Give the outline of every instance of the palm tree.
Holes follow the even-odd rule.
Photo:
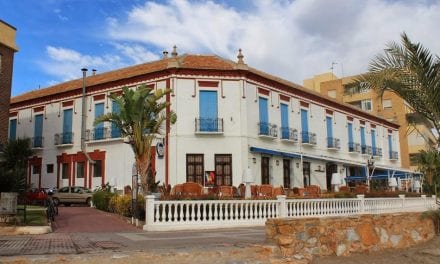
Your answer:
[[[393,91],[410,104],[418,115],[432,124],[438,135],[440,131],[440,91],[440,58],[434,55],[419,43],[413,43],[405,33],[401,34],[402,44],[391,42],[384,51],[384,54],[377,55],[375,59],[369,64],[369,72],[359,78],[358,82],[368,82],[371,86],[382,94],[387,90]],[[437,138],[437,145],[440,145],[440,138]]]
[[[94,123],[98,124],[102,122],[111,122],[115,127],[119,129],[122,137],[127,137],[134,153],[137,169],[140,175],[142,191],[145,193],[149,190],[149,177],[154,177],[150,169],[151,157],[151,147],[153,140],[162,132],[164,124],[168,119],[172,125],[176,120],[176,114],[171,111],[167,114],[163,111],[171,104],[162,98],[172,91],[168,89],[164,90],[158,89],[155,93],[152,88],[141,86],[133,90],[125,87],[121,95],[114,94],[109,97],[119,106],[120,111],[109,113],[97,118]]]
[[[21,192],[25,191],[26,187],[26,180],[27,162],[29,157],[33,155],[33,152],[31,148],[31,142],[29,138],[24,139],[20,139],[12,140],[8,141],[0,155],[0,192],[7,191]]]

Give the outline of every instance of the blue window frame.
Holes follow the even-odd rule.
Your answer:
[[[15,140],[16,138],[17,123],[17,119],[11,119],[9,123],[9,140]]]
[[[72,132],[72,118],[73,110],[71,109],[67,109],[63,111],[63,129],[62,140],[62,144],[69,144],[73,143],[72,138],[73,133]]]
[[[289,137],[289,129],[288,110],[288,105],[283,103],[280,105],[281,119],[281,125],[282,139],[288,139]]]
[[[390,133],[388,136],[388,147],[390,155],[391,158],[393,150],[392,136]]]
[[[333,136],[333,118],[330,116],[326,116],[326,120],[327,136],[327,146],[330,147],[334,147]]]
[[[42,147],[43,133],[43,115],[41,114],[35,116],[34,132],[33,147]]]
[[[214,132],[218,131],[218,110],[217,95],[217,91],[200,91],[199,95],[199,107],[200,127],[200,131],[209,132]]]
[[[349,123],[347,123],[348,136],[348,140],[349,144],[353,144],[354,143],[353,139],[354,141],[353,136],[353,125],[350,121]]]
[[[112,123],[111,126],[111,137],[113,138],[117,138],[121,137],[121,132],[119,128],[118,129],[114,123]],[[112,101],[112,113],[116,113],[119,114],[120,112],[120,108],[118,104],[114,101]]]
[[[371,132],[371,139],[372,145],[373,155],[377,155],[376,142],[376,133],[375,129],[372,129]]]
[[[362,147],[366,147],[366,143],[365,132],[365,127],[361,126],[360,129],[361,145]]]
[[[309,142],[309,136],[308,119],[308,111],[305,109],[301,109],[301,120],[302,138],[302,142]]]
[[[102,122],[96,125],[95,124],[94,133],[94,140],[97,140],[104,139],[104,123]],[[96,119],[104,114],[104,103],[99,103],[95,104],[95,119]]]
[[[260,97],[259,98],[259,119],[260,123],[259,130],[259,134],[264,135],[269,135],[269,131],[268,114],[268,101],[266,98]]]

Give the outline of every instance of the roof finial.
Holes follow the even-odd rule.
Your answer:
[[[168,57],[168,51],[164,50],[166,51],[163,51],[163,59],[167,59]]]
[[[173,49],[172,54],[171,52],[172,57],[177,57],[178,55],[177,50],[177,46],[175,45],[174,44]]]
[[[241,47],[238,51],[238,56],[237,54],[238,62],[236,63],[240,64],[244,64],[244,60],[243,59],[244,57],[242,53],[242,50]]]

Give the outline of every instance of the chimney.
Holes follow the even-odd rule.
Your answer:
[[[96,69],[92,69],[92,76],[95,76],[96,74],[97,69],[96,71]]]
[[[178,56],[176,44],[175,46],[174,44],[173,49],[172,54],[171,52],[172,57],[177,57]]]
[[[163,51],[163,59],[167,59],[168,57],[168,51]]]

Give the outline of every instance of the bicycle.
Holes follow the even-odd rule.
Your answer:
[[[54,222],[55,220],[55,216],[58,215],[58,207],[56,203],[55,202],[52,197],[53,193],[54,192],[49,191],[47,201],[46,199],[47,211],[47,217],[49,221]]]

